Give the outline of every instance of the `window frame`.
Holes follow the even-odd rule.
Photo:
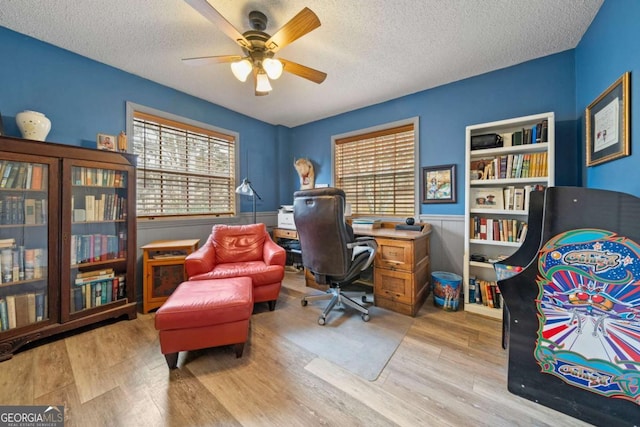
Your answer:
[[[419,149],[420,145],[419,140],[419,116],[382,124],[367,128],[355,130],[340,134],[332,135],[331,140],[331,174],[332,186],[336,186],[336,169],[335,171],[336,142],[342,139],[351,138],[366,134],[383,131],[394,128],[409,125],[413,125],[414,141],[414,211],[412,217],[417,218],[420,214],[420,183],[419,174],[420,170],[419,165],[420,164]],[[394,218],[404,217],[400,215],[390,216],[385,217]],[[383,215],[366,215],[369,216],[378,216],[383,217]],[[359,215],[355,212],[354,216]]]
[[[137,112],[156,116],[171,121],[182,123],[186,125],[204,129],[213,132],[227,135],[233,137],[235,141],[234,146],[234,181],[232,191],[235,195],[235,187],[239,181],[240,177],[240,161],[239,157],[240,151],[240,136],[238,132],[225,129],[153,108],[127,101],[126,104],[126,135],[133,135],[134,121],[134,113]],[[240,200],[236,195],[233,206],[234,214],[227,216],[222,216],[214,214],[191,214],[182,216],[178,215],[168,216],[136,216],[138,221],[168,221],[172,222],[181,221],[185,221],[190,223],[196,223],[200,222],[210,224],[212,218],[226,219],[237,218],[240,212]],[[127,148],[127,152],[133,154],[133,144],[130,140]]]

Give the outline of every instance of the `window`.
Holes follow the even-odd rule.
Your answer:
[[[397,125],[357,134],[334,138],[334,184],[345,192],[347,201],[351,206],[352,215],[414,216],[417,211],[416,182],[416,123]]]
[[[138,111],[133,111],[133,152],[138,155],[137,210],[137,217],[157,217],[195,215],[207,215],[230,216],[235,214],[236,136]]]

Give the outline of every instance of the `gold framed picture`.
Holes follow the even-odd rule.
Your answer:
[[[629,91],[630,79],[630,72],[626,72],[618,79],[585,109],[586,129],[586,165],[589,167],[630,155],[630,95]]]

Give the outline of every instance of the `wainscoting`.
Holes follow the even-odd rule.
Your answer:
[[[464,215],[421,215],[418,220],[432,224],[433,229],[431,239],[432,271],[447,271],[462,275],[463,269],[462,265],[464,245]],[[233,218],[219,218],[164,220],[160,219],[152,220],[142,220],[137,222],[137,243],[139,247],[156,240],[168,240],[192,238],[201,238],[200,245],[204,244],[209,235],[214,224],[249,224],[252,220],[252,213],[248,212]],[[277,226],[277,212],[257,212],[257,221],[265,223],[270,230]],[[142,251],[138,250],[137,279],[137,295],[138,301],[142,302]]]

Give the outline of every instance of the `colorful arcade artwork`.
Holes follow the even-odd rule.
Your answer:
[[[640,248],[636,242],[608,231],[593,229],[577,229],[554,236],[539,251],[537,280],[539,292],[536,304],[539,315],[539,327],[534,356],[543,373],[554,375],[571,385],[608,397],[630,400],[640,406]]]

